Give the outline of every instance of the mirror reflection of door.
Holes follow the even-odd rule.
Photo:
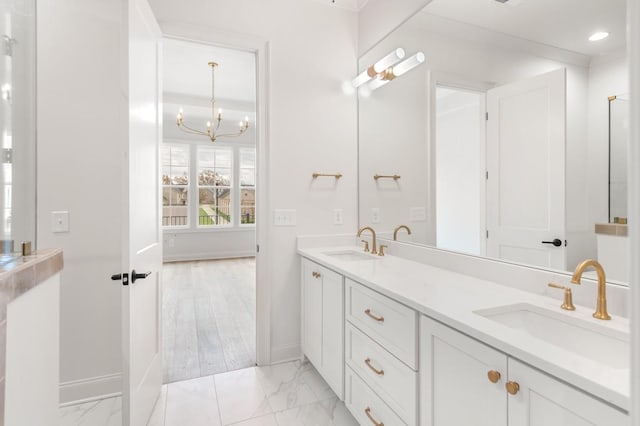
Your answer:
[[[487,91],[487,175],[487,256],[515,262],[561,270],[566,269],[565,236],[565,186],[566,82],[565,69],[563,68],[531,78],[508,84]],[[560,244],[550,244],[555,239],[561,240]]]
[[[437,247],[478,255],[485,255],[485,216],[484,212],[485,196],[484,169],[485,93],[438,85],[436,89],[436,135],[435,140],[436,172],[436,233]]]

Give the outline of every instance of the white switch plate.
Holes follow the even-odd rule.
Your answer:
[[[426,209],[423,207],[413,207],[411,208],[410,209],[410,221],[414,222],[421,221],[425,221],[426,219]]]
[[[274,209],[274,226],[296,226],[296,210],[290,209]]]
[[[69,232],[69,211],[52,211],[52,233],[60,233]]]
[[[374,224],[376,224],[380,222],[380,209],[378,208],[372,208],[371,211],[371,222]]]
[[[333,214],[334,212],[334,225],[343,225],[343,209],[334,209]]]

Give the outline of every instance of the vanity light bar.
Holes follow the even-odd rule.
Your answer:
[[[375,77],[380,73],[392,66],[405,57],[405,52],[403,48],[397,48],[368,68],[352,80],[352,85],[355,89]]]
[[[378,74],[376,79],[369,83],[369,89],[374,90],[386,84],[392,80],[406,73],[424,62],[426,58],[423,52],[418,52],[407,59],[392,67],[387,68],[382,72]]]

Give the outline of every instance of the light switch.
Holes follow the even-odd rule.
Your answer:
[[[334,209],[334,225],[343,225],[343,209]]]
[[[69,211],[52,211],[52,233],[58,233],[69,232]]]
[[[371,222],[374,224],[380,223],[380,209],[378,208],[372,208],[371,211]]]
[[[425,207],[414,207],[410,208],[410,221],[415,222],[422,221],[426,221],[426,211]]]

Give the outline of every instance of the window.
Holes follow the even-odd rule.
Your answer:
[[[198,172],[198,195],[199,201],[198,226],[215,226],[232,224],[233,207],[234,198],[232,180],[233,151],[229,148],[216,148],[199,146],[197,150]]]
[[[163,204],[162,225],[173,227],[187,227],[189,224],[188,218],[189,167],[189,146],[181,144],[162,144],[161,153]]]
[[[162,167],[163,207],[162,226],[166,228],[205,229],[250,227],[255,225],[256,205],[255,201],[256,191],[256,148],[233,146],[216,146],[171,142],[162,144],[161,156]]]
[[[240,149],[240,159],[239,163],[240,177],[240,220],[241,224],[255,224],[255,167],[256,153],[255,149]]]

